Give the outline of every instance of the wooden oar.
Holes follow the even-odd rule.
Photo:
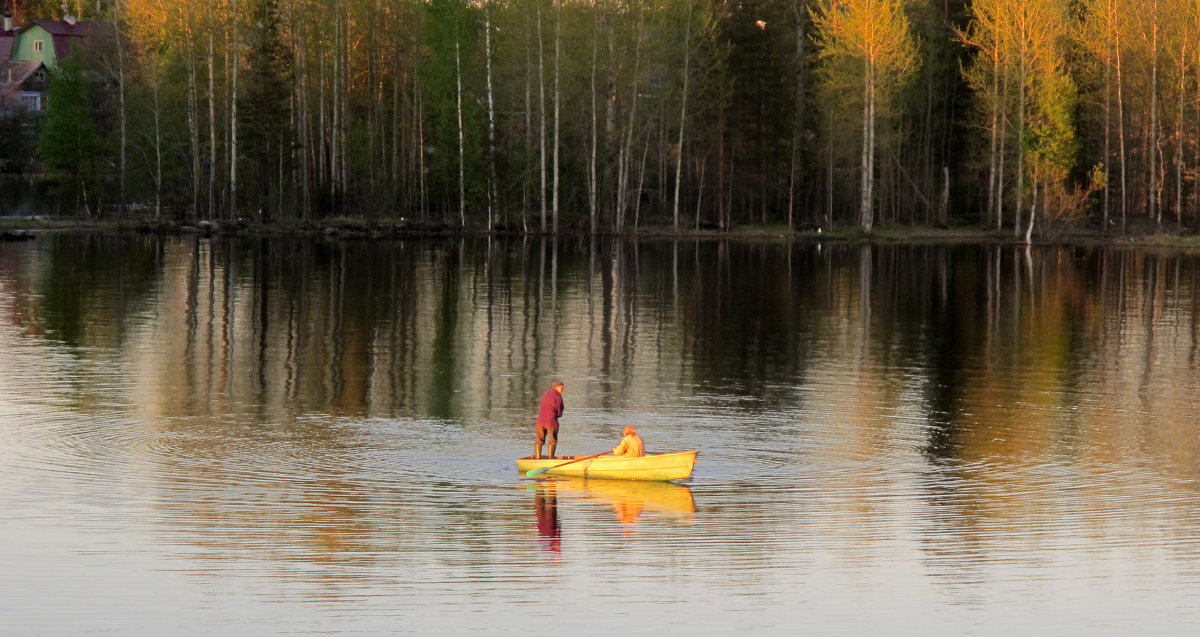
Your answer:
[[[530,470],[526,472],[526,477],[531,478],[536,477],[545,473],[553,469],[577,462],[596,458],[607,454],[611,452],[605,452],[597,454],[578,458],[559,464]]]

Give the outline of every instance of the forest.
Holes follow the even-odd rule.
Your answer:
[[[65,206],[91,216],[298,222],[343,218],[495,231],[619,233],[648,228],[688,231],[757,226],[803,231],[842,228],[868,235],[879,225],[972,226],[1027,241],[1081,228],[1190,234],[1200,220],[1200,3],[1182,0],[179,0],[12,1],[17,25],[66,12],[101,25],[83,52],[64,60],[54,72],[36,140],[6,144],[7,164],[47,175]],[[5,131],[30,131],[5,120]]]

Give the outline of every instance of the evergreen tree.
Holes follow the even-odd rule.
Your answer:
[[[250,167],[250,191],[256,210],[268,217],[284,205],[284,181],[290,173],[291,146],[289,100],[291,89],[291,55],[281,36],[282,20],[278,0],[255,0],[252,6],[245,93],[241,97],[240,111],[245,142],[245,152]]]
[[[461,225],[466,225],[466,211],[484,200],[487,184],[485,147],[483,137],[485,115],[476,79],[481,62],[477,53],[482,40],[480,15],[476,7],[463,0],[433,0],[424,6],[423,39],[425,57],[420,68],[423,89],[433,132],[428,149],[430,168],[430,188],[435,206],[446,212],[454,211]]]
[[[88,217],[98,214],[105,149],[95,123],[90,96],[90,81],[85,71],[77,50],[60,62],[56,68],[51,69],[46,113],[38,143],[38,156],[50,176],[57,184],[55,192],[65,198],[73,197]]]

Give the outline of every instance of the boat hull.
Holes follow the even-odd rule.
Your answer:
[[[650,454],[639,457],[617,456],[606,455],[562,465],[574,458],[569,456],[550,459],[521,458],[516,460],[517,468],[523,474],[535,469],[550,468],[546,473],[550,475],[627,480],[664,481],[685,479],[691,476],[698,452],[693,451]]]

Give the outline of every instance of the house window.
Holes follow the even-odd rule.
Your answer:
[[[40,53],[44,51],[44,44],[45,44],[43,40],[34,40],[34,51]]]
[[[41,110],[41,102],[40,95],[36,94],[22,94],[22,103],[26,110],[32,112],[36,112]]]

